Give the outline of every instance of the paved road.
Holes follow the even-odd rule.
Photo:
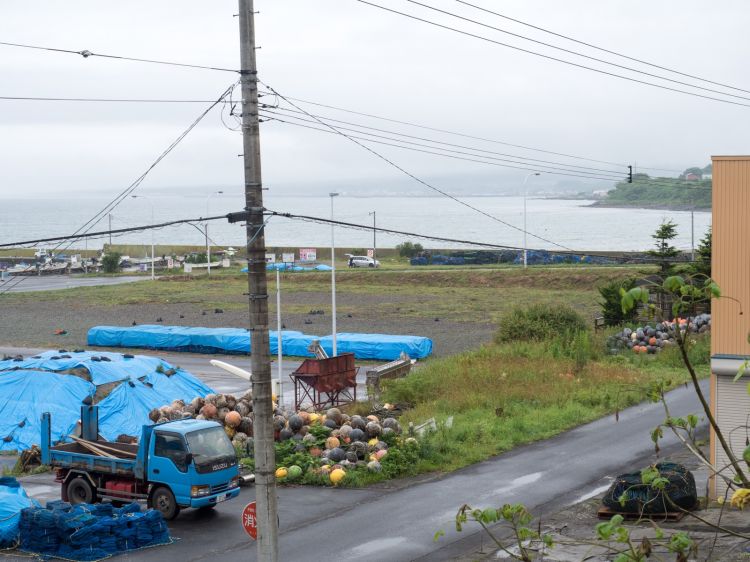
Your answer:
[[[618,423],[610,416],[547,440],[521,447],[511,452],[445,476],[413,482],[407,487],[393,483],[364,490],[299,487],[284,487],[279,490],[281,533],[280,548],[282,561],[332,558],[363,561],[447,560],[468,549],[479,535],[456,534],[452,518],[464,502],[477,506],[497,505],[508,502],[523,502],[537,514],[550,513],[600,492],[613,476],[649,462],[654,454],[648,431],[664,419],[661,405],[643,404],[621,412]],[[140,552],[135,556],[138,561],[173,561],[256,560],[255,548],[240,526],[240,514],[245,504],[254,499],[254,489],[244,489],[239,499],[221,505],[210,515],[187,511],[170,525],[173,535],[181,539],[171,546]],[[669,400],[673,415],[680,416],[697,411],[698,403],[691,388],[681,388],[670,393]],[[49,475],[42,475],[25,481],[30,492],[41,499],[57,497],[57,490]],[[437,530],[444,530],[446,536],[436,544],[432,538]],[[664,451],[676,443],[667,435]]]
[[[46,276],[24,276],[12,277],[4,281],[0,281],[0,292],[29,292],[46,291],[63,289],[104,285],[114,285],[146,280],[146,277],[132,276],[104,277],[81,277],[65,275],[48,275]]]

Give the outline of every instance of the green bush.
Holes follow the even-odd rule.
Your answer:
[[[551,340],[562,337],[569,342],[574,334],[587,331],[587,326],[583,317],[572,308],[566,305],[554,305],[536,304],[525,307],[518,307],[514,309],[501,320],[499,328],[495,338],[497,342],[534,341]]]
[[[412,258],[418,255],[424,250],[423,246],[419,243],[414,243],[407,241],[396,246],[400,257]]]
[[[115,273],[120,270],[120,266],[121,254],[115,252],[109,253],[104,256],[101,261],[104,272],[109,273]]]
[[[623,312],[621,303],[622,297],[619,289],[627,291],[635,287],[635,279],[625,279],[623,280],[613,280],[597,288],[602,300],[597,301],[601,308],[603,318],[606,326],[619,326],[626,323],[635,321],[637,317],[637,307],[627,312]]]

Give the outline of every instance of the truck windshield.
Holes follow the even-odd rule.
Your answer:
[[[210,463],[223,462],[229,462],[234,464],[236,453],[227,435],[222,427],[214,427],[187,433],[186,438],[191,453],[197,466]]]

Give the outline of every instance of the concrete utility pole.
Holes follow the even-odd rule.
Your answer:
[[[694,228],[694,211],[691,211],[691,261],[695,261],[695,252],[694,233],[695,235]]]
[[[238,0],[240,36],[243,151],[247,224],[246,229],[247,245],[250,325],[252,348],[251,361],[254,426],[255,485],[257,508],[256,514],[258,527],[257,558],[260,562],[278,562],[278,515],[275,473],[275,453],[274,444],[271,364],[269,351],[268,304],[262,188],[258,94],[253,0]]]

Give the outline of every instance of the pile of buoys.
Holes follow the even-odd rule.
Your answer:
[[[611,337],[609,341],[610,350],[615,353],[623,349],[631,349],[634,353],[649,354],[654,354],[671,345],[676,343],[675,335],[678,328],[683,335],[687,332],[698,334],[702,334],[710,331],[711,323],[711,314],[701,314],[694,317],[684,318],[678,317],[671,321],[665,321],[636,328],[625,328]]]

